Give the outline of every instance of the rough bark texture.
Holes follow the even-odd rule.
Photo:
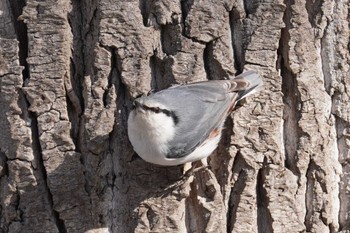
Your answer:
[[[77,1],[0,0],[0,232],[261,232],[350,232],[350,53],[349,0],[261,0],[201,0]],[[159,167],[144,162],[133,151],[127,137],[127,117],[134,97],[152,90],[160,90],[174,83],[183,83],[209,79],[225,79],[244,70],[255,69],[264,77],[265,89],[257,96],[251,97],[227,119],[220,146],[208,160],[210,167],[199,171],[190,177],[182,178],[182,167]]]

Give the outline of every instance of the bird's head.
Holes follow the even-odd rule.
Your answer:
[[[133,108],[135,113],[137,114],[144,115],[144,117],[150,117],[158,115],[159,116],[163,116],[168,117],[172,119],[175,125],[179,122],[179,120],[177,114],[168,107],[156,100],[156,98],[152,98],[152,96],[145,96],[143,97],[137,98],[133,103]]]

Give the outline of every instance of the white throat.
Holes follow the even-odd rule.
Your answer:
[[[174,138],[175,134],[175,127],[174,122],[172,118],[163,113],[155,113],[151,111],[133,110],[130,114],[128,121],[128,135],[136,153],[145,160],[149,162],[155,163],[163,161],[168,151],[168,142]]]

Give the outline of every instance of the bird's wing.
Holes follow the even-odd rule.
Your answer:
[[[215,102],[225,99],[227,94],[244,90],[251,84],[243,78],[238,78],[231,80],[220,80],[206,81],[194,83],[189,84],[181,86],[176,86],[169,89],[175,89],[184,91],[188,91],[192,93],[202,100],[208,102]]]
[[[186,156],[195,150],[197,146],[201,145],[215,129],[221,128],[227,116],[233,108],[236,102],[240,99],[246,96],[262,85],[262,80],[258,73],[251,71],[247,71],[232,79],[228,80],[217,80],[194,83],[181,86],[177,86],[155,93],[152,98],[158,99],[158,102],[163,103],[167,106],[171,106],[171,109],[177,117],[178,121],[176,125],[176,135],[169,143],[169,151],[167,155],[168,158],[178,158]]]
[[[203,143],[214,129],[222,127],[222,125],[227,116],[229,111],[233,106],[238,92],[246,89],[249,85],[249,83],[243,79],[237,79],[233,80],[220,80],[201,82],[180,86],[178,86],[156,93],[154,97],[162,99],[160,101],[171,107],[178,117],[179,121],[176,125],[176,135],[169,143],[170,149],[167,155],[168,158],[179,158],[187,155],[194,151],[197,146]]]

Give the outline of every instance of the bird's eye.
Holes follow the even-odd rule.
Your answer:
[[[160,109],[161,108],[158,107],[154,108],[154,112],[157,113],[161,112],[160,111]]]

